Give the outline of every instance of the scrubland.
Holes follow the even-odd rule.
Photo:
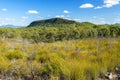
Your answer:
[[[18,41],[14,39],[12,39],[0,40],[0,79],[5,80],[9,79],[14,80],[95,80],[98,78],[103,78],[107,71],[113,71],[114,67],[116,66],[120,67],[120,38],[96,38],[90,39],[92,38],[88,38],[86,39],[77,40],[63,41],[59,41],[51,43],[30,43],[24,40],[22,41]]]

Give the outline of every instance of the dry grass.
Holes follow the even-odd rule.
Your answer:
[[[5,41],[0,41],[0,62],[1,60],[0,67],[0,79],[7,78],[9,77],[13,79],[11,80],[17,80],[18,78],[23,80],[27,79],[38,80],[46,79],[51,80],[55,80],[59,79],[64,80],[95,80],[100,76],[104,75],[107,71],[111,71],[116,66],[120,66],[120,38],[113,38],[111,39],[91,39],[66,41],[62,42],[49,43],[31,44],[23,42],[11,42],[7,40]],[[5,76],[1,76],[4,75],[5,73]]]

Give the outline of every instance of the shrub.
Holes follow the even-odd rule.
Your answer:
[[[9,51],[6,55],[6,56],[9,60],[18,59],[22,59],[23,57],[23,53],[21,51],[13,50],[11,51]]]

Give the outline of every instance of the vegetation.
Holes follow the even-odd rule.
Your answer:
[[[14,41],[15,42],[10,42],[10,40],[2,41],[0,41],[0,62],[1,60],[0,67],[0,75],[2,80],[4,80],[5,77],[10,78],[13,80],[20,80],[18,79],[27,80],[60,80],[95,80],[99,77],[102,77],[107,71],[111,71],[113,70],[115,66],[120,66],[120,53],[119,55],[120,49],[120,38],[106,38],[100,39],[102,38],[98,39],[92,39],[74,40],[61,42],[49,43],[31,44],[24,42],[19,43]]]
[[[81,23],[64,19],[55,18],[54,20],[54,18],[49,20],[38,21],[36,26],[34,22],[30,24],[33,25],[25,28],[1,28],[0,31],[0,62],[1,60],[0,67],[0,79],[5,80],[9,79],[14,80],[97,80],[97,78],[101,78],[104,77],[107,71],[112,71],[116,65],[117,66],[120,67],[120,36],[120,26],[116,25],[110,25],[106,26],[102,25],[97,25],[87,22],[85,22]]]
[[[18,38],[26,40],[30,40],[29,41],[34,43],[45,42],[52,42],[59,41],[70,40],[74,40],[88,38],[98,38],[105,37],[103,38],[114,37],[119,37],[120,35],[120,26],[118,25],[107,25],[109,26],[101,25],[97,25],[87,22],[83,22],[81,23],[69,20],[58,18],[54,18],[52,19],[44,20],[32,22],[28,27],[24,28],[15,28],[17,29],[11,28],[1,28],[0,31],[0,38],[4,39],[9,38],[9,39],[12,38]]]

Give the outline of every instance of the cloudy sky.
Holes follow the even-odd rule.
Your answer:
[[[99,24],[107,24],[105,23],[111,24],[116,23],[120,23],[120,0],[0,0],[0,25],[5,25],[10,24],[22,26],[26,26],[31,22],[35,20],[47,19],[49,18],[60,17],[74,20],[82,22],[87,21]]]

